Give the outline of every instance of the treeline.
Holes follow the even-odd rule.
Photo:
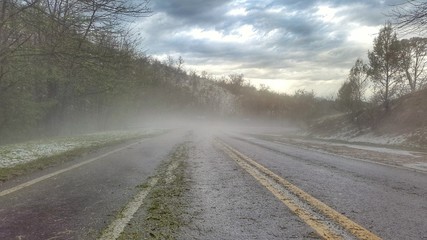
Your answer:
[[[398,40],[392,26],[387,23],[375,40],[373,50],[368,54],[369,64],[358,59],[340,90],[337,101],[317,97],[313,92],[299,90],[292,94],[277,93],[264,86],[257,88],[237,73],[216,80],[205,73],[199,74],[184,69],[184,62],[182,58],[159,61],[143,54],[138,49],[138,41],[126,27],[127,23],[141,17],[150,17],[151,11],[147,1],[103,0],[2,0],[0,4],[0,143],[47,135],[69,134],[75,130],[84,131],[88,130],[97,131],[130,124],[147,115],[159,112],[171,112],[186,115],[191,112],[197,116],[216,116],[260,118],[279,120],[287,119],[302,123],[336,112],[337,107],[355,113],[363,110],[368,104],[382,102],[386,110],[390,99],[425,86],[425,65],[426,41],[422,38]],[[367,99],[365,92],[372,85],[375,90],[374,97]]]
[[[390,102],[406,94],[420,90],[427,87],[427,38],[415,37],[408,39],[398,39],[397,34],[391,23],[386,23],[380,30],[377,37],[374,39],[372,50],[368,52],[368,63],[364,63],[362,59],[357,59],[350,71],[347,79],[338,91],[337,102],[340,109],[349,113],[353,119],[367,109],[371,109],[377,106],[382,106],[383,112],[388,113],[390,109]]]
[[[168,111],[191,111],[195,110],[207,111],[209,107],[222,114],[226,114],[229,108],[227,101],[232,101],[225,91],[218,88],[213,84],[199,84],[203,79],[196,74],[188,74],[182,69],[183,59],[161,62],[144,55],[137,50],[137,41],[127,29],[126,24],[138,17],[148,17],[151,13],[146,1],[104,0],[28,0],[24,1],[12,0],[2,0],[0,4],[0,144],[34,136],[66,134],[74,130],[102,130],[127,124],[127,120],[161,109]]]
[[[137,54],[122,21],[151,14],[146,2],[138,3],[132,1],[92,0],[88,1],[76,0],[2,0],[0,5],[0,135],[3,139],[14,138],[21,135],[38,134],[48,131],[59,132],[63,124],[84,113],[96,113],[101,120],[106,106],[115,101],[116,93],[137,83],[135,77],[138,73],[141,59]]]
[[[258,88],[252,85],[249,81],[245,80],[243,74],[232,74],[227,77],[216,80],[220,86],[226,89],[237,97],[236,102],[238,106],[236,116],[252,117],[275,120],[289,120],[304,124],[316,118],[336,112],[335,107],[335,103],[333,99],[329,99],[317,97],[313,91],[308,91],[301,89],[291,95],[283,93],[278,93],[271,90],[266,86],[262,85]]]
[[[151,13],[146,1],[104,0],[29,0],[25,1],[11,0],[3,0],[0,4],[0,143],[10,142],[33,137],[73,133],[73,131],[102,130],[128,124],[150,114],[158,112],[172,112],[184,114],[228,116],[235,117],[251,117],[275,119],[291,118],[295,120],[306,120],[320,116],[330,109],[330,101],[317,98],[314,93],[301,90],[292,95],[275,93],[264,87],[258,89],[245,80],[242,75],[231,75],[227,78],[215,79],[209,77],[204,73],[200,74],[184,71],[182,58],[177,59],[169,58],[162,62],[140,53],[137,49],[138,43],[126,27],[126,23],[140,17],[148,17]]]

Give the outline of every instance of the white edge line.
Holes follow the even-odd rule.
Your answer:
[[[302,149],[330,155],[345,158],[350,160],[354,160],[373,164],[396,168],[398,169],[412,171],[422,173],[427,173],[427,171],[421,169],[413,168],[402,165],[396,165],[379,162],[374,161],[366,159],[364,159],[353,157],[345,156],[320,150],[303,147],[297,146],[295,145],[274,140],[273,142],[278,143],[276,144],[286,145]]]
[[[69,167],[43,176],[32,180],[21,184],[6,190],[1,191],[0,193],[0,197],[4,196],[30,186],[63,173],[74,169],[90,163],[105,157],[112,154],[123,150],[137,144],[141,143],[141,141],[136,142],[117,149],[111,151],[96,157],[85,161],[74,165]]]
[[[97,238],[100,240],[115,240],[120,237],[121,234],[124,230],[126,226],[130,221],[135,213],[141,206],[145,198],[151,190],[153,186],[157,184],[158,178],[153,178],[149,183],[149,187],[140,191],[133,199],[133,200],[126,205],[122,213],[121,218],[118,218],[113,221],[104,232],[101,237]]]

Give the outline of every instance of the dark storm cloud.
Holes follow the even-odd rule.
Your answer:
[[[387,1],[353,1],[337,0],[323,1],[275,0],[271,1],[243,0],[228,1],[224,0],[211,1],[199,0],[152,0],[152,8],[155,14],[141,23],[147,48],[149,54],[160,56],[171,55],[176,57],[183,56],[187,64],[201,68],[206,64],[233,63],[237,68],[233,71],[245,73],[247,78],[269,78],[282,79],[286,78],[310,80],[333,80],[337,75],[342,74],[342,78],[334,80],[339,81],[346,77],[341,72],[347,72],[356,58],[365,56],[368,49],[361,39],[372,37],[372,33],[364,33],[365,29],[352,33],[353,28],[367,27],[375,30],[387,20],[385,15],[387,8],[399,0]],[[278,75],[278,72],[292,72],[295,74]],[[328,72],[328,68],[336,72]],[[261,71],[263,75],[255,75]],[[230,74],[224,71],[224,75]]]
[[[221,21],[218,17],[226,9],[225,5],[230,1],[224,0],[207,1],[201,0],[160,0],[153,2],[153,8],[155,12],[163,12],[170,16],[174,18],[180,19],[189,24],[210,24]]]

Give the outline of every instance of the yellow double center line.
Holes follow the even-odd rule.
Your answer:
[[[279,176],[260,164],[239,152],[233,148],[226,144],[217,140],[216,145],[222,149],[226,153],[259,182],[271,192],[289,208],[293,212],[316,231],[319,235],[326,239],[345,239],[349,238],[364,239],[382,239],[371,232],[333,209],[325,204]],[[315,215],[316,213],[320,214],[322,219]]]

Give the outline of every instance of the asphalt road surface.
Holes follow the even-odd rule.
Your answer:
[[[99,235],[99,231],[112,221],[117,212],[136,194],[138,185],[144,182],[152,174],[175,144],[181,141],[186,133],[182,131],[175,131],[168,134],[142,140],[131,146],[122,145],[93,154],[82,159],[78,159],[67,166],[61,166],[55,169],[22,179],[17,182],[7,183],[2,186],[3,191],[12,187],[91,159],[119,148],[125,147],[125,149],[113,153],[89,163],[49,178],[37,183],[0,197],[0,239],[95,239]]]
[[[46,170],[5,183],[0,188],[0,239],[98,239],[103,230],[115,222],[118,213],[138,196],[142,202],[144,195],[137,186],[148,181],[175,146],[184,142],[189,145],[189,154],[186,160],[185,179],[186,186],[179,196],[187,203],[180,219],[184,222],[171,236],[178,239],[386,239],[427,239],[427,176],[425,172],[362,161],[257,138],[242,134],[232,134],[228,132],[191,130],[176,130],[163,135],[140,141],[129,146],[125,144],[104,150],[55,168]],[[128,217],[123,217],[122,228],[118,227],[116,233],[126,230],[126,225],[134,224],[138,211],[143,211],[143,207],[136,205],[135,211],[130,211]],[[110,235],[102,239],[115,239],[116,235]]]

